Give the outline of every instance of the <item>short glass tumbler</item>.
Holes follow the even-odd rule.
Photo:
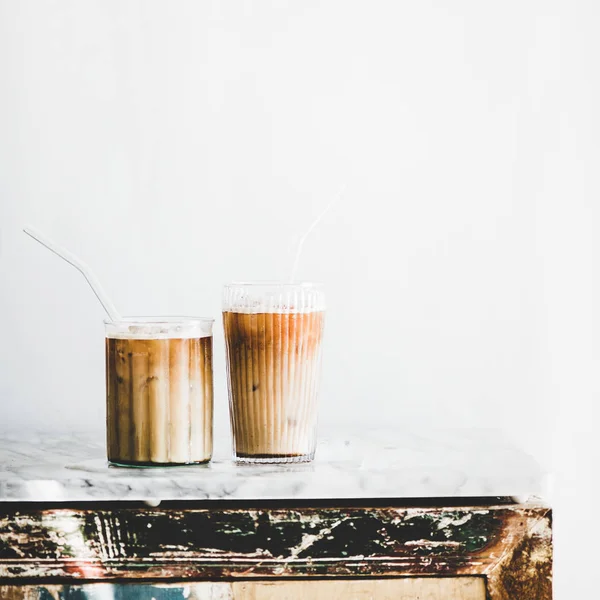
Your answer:
[[[249,282],[227,284],[224,289],[223,316],[227,358],[227,372],[234,455],[238,462],[267,463],[307,462],[315,457],[318,399],[322,360],[322,343],[325,313],[325,296],[320,284],[309,283]]]
[[[212,456],[213,434],[212,430],[213,412],[212,332],[214,319],[185,317],[130,318],[117,322],[105,322],[106,339],[107,452],[110,463],[127,466],[165,466],[208,462]]]

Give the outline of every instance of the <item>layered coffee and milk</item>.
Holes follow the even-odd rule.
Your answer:
[[[325,314],[322,293],[311,288],[294,290],[276,285],[270,294],[251,286],[243,290],[226,288],[223,316],[226,345],[231,420],[235,455],[238,460],[252,462],[292,462],[312,460],[315,449],[319,385],[321,372],[322,340]]]
[[[158,465],[200,463],[210,460],[212,451],[213,389],[212,358],[212,320],[181,320],[173,319],[168,321],[107,323],[106,343],[107,431],[108,459],[114,463],[128,465]]]

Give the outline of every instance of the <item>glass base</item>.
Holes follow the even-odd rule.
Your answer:
[[[123,461],[107,459],[110,466],[130,468],[154,468],[177,467],[191,466],[207,464],[212,459],[208,458],[208,459],[201,461],[178,463],[171,462],[167,463]]]
[[[278,464],[301,463],[306,463],[311,462],[314,458],[314,452],[309,454],[291,455],[242,455],[236,454],[235,459],[238,464]]]

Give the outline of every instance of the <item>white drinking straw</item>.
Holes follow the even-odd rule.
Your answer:
[[[40,232],[30,226],[26,226],[22,230],[31,237],[80,271],[83,275],[103,307],[107,314],[113,322],[119,322],[121,318],[115,307],[100,284],[98,280],[88,266],[70,252],[52,241]]]
[[[300,239],[298,245],[290,278],[290,283],[294,282],[301,254],[305,240],[325,215],[342,196],[346,188],[346,184],[344,184],[338,193],[327,205],[312,223]]]

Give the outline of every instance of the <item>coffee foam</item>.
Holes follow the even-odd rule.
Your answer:
[[[186,339],[210,337],[213,336],[203,328],[202,324],[192,325],[163,324],[159,323],[139,325],[112,324],[117,329],[106,333],[106,337],[110,339],[134,339],[145,340],[168,339]]]
[[[314,287],[309,284],[284,284],[270,283],[252,285],[252,284],[235,283],[225,286],[223,297],[223,311],[247,314],[295,314],[321,312],[325,310],[325,297],[320,287]]]
[[[300,314],[317,312],[321,312],[325,310],[325,302],[323,296],[312,298],[302,306],[298,306],[292,303],[279,302],[272,298],[263,298],[261,299],[242,296],[234,299],[228,303],[226,301],[223,311],[247,314]]]
[[[283,306],[266,306],[262,305],[250,306],[243,306],[231,306],[223,308],[224,312],[238,313],[243,314],[303,314],[317,312],[321,312],[325,310],[325,306],[318,306],[307,308],[298,308]]]

